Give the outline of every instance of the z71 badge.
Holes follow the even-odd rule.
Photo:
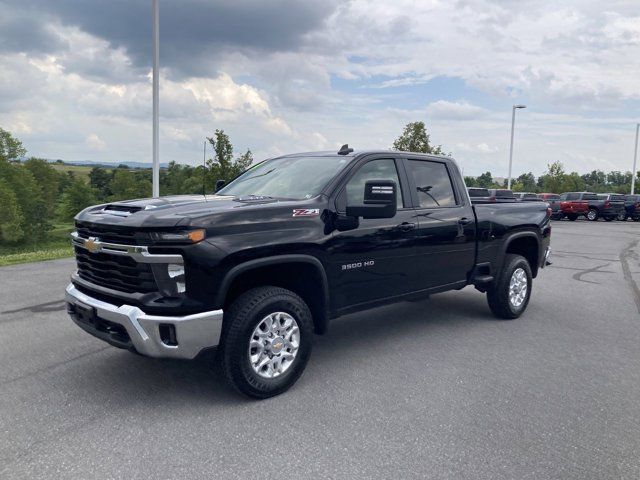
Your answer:
[[[314,217],[319,215],[319,209],[293,209],[293,217]]]

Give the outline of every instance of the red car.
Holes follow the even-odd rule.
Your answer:
[[[569,220],[574,221],[581,215],[586,215],[589,210],[589,205],[590,195],[597,199],[596,195],[589,192],[569,192],[567,193],[563,193],[560,197],[560,209],[563,217],[567,217]]]

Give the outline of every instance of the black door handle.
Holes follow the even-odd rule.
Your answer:
[[[458,220],[458,222],[461,225],[466,225],[470,223],[471,221],[471,220],[465,217],[462,218]]]
[[[404,222],[403,223],[399,225],[400,230],[404,232],[407,232],[415,229],[416,225],[414,224],[416,223]]]

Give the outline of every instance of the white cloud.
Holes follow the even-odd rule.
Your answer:
[[[443,100],[439,100],[431,103],[427,106],[427,112],[429,116],[435,119],[452,120],[468,120],[480,118],[486,114],[486,111],[482,108],[466,102],[451,102]]]
[[[105,141],[100,138],[96,133],[92,133],[85,138],[85,143],[88,148],[93,151],[101,151],[105,150],[107,145]]]

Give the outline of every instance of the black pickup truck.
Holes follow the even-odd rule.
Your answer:
[[[542,202],[472,205],[459,170],[452,158],[391,151],[355,151],[345,146],[338,152],[305,153],[269,159],[252,167],[215,194],[135,200],[90,207],[76,215],[76,231],[71,235],[78,266],[66,291],[68,312],[79,327],[113,345],[147,356],[192,359],[205,349],[218,346],[217,356],[227,379],[236,389],[250,396],[264,398],[284,392],[300,377],[310,356],[314,334],[326,334],[331,320],[347,313],[472,285],[487,294],[489,307],[498,318],[513,319],[525,312],[531,294],[532,280],[547,263],[551,230],[547,205]]]

